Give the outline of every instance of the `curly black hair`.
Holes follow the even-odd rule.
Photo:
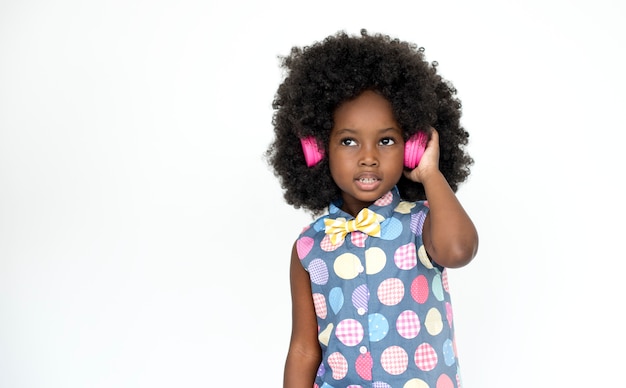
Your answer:
[[[281,58],[281,67],[286,71],[285,78],[279,86],[272,104],[275,139],[266,152],[266,156],[281,184],[286,202],[297,208],[304,208],[317,215],[325,210],[330,202],[341,198],[341,193],[330,174],[327,148],[335,111],[341,103],[354,99],[366,90],[372,90],[382,95],[391,103],[393,112],[406,140],[418,131],[428,131],[430,127],[436,128],[440,136],[440,169],[453,191],[468,177],[473,160],[464,150],[469,134],[460,124],[461,104],[454,86],[437,74],[436,64],[425,61],[422,47],[382,34],[370,34],[364,29],[359,36],[350,36],[343,30],[307,47],[293,47],[290,54]],[[325,151],[324,159],[313,167],[307,167],[301,145],[300,138],[314,136],[320,149]],[[424,186],[403,176],[397,184],[402,198],[411,201],[425,199]]]

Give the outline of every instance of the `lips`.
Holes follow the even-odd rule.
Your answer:
[[[377,175],[369,173],[364,173],[366,174],[361,174],[355,178],[355,182],[360,189],[365,190],[371,190],[376,189],[381,182],[381,179]]]

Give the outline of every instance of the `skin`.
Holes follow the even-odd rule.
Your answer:
[[[354,216],[393,188],[404,173],[412,181],[421,182],[424,186],[430,210],[425,220],[422,235],[425,248],[431,259],[443,267],[458,268],[468,264],[476,254],[478,246],[478,236],[474,225],[458,200],[439,169],[439,137],[436,130],[431,129],[431,136],[419,165],[413,171],[405,171],[403,164],[404,150],[403,132],[394,118],[391,105],[384,97],[372,91],[366,91],[353,100],[348,101],[339,106],[334,113],[334,126],[331,131],[328,150],[331,175],[342,192],[343,204],[341,209]],[[312,387],[317,369],[321,361],[321,351],[317,337],[318,329],[311,291],[310,278],[300,263],[294,243],[291,256],[290,278],[292,301],[292,332],[284,373],[284,388]]]

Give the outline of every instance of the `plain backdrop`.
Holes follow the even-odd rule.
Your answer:
[[[311,216],[284,203],[280,186],[262,156],[273,136],[271,102],[282,77],[278,57],[341,30],[356,34],[363,27],[424,46],[427,60],[439,62],[439,72],[456,86],[463,104],[463,124],[472,136],[468,150],[475,160],[471,177],[457,193],[479,229],[481,244],[478,256],[469,266],[449,271],[463,384],[467,388],[568,387],[625,387],[623,368],[625,336],[621,319],[626,288],[623,273],[625,231],[624,148],[626,5],[618,0],[442,1],[352,1],[50,0],[0,0],[0,388],[190,387],[280,387],[290,328],[288,267],[291,244]]]

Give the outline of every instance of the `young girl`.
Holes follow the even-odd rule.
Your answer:
[[[468,264],[476,254],[478,243],[477,230],[454,194],[459,184],[467,178],[472,160],[464,150],[469,134],[460,126],[461,106],[453,86],[438,75],[435,67],[425,61],[421,47],[382,35],[370,35],[364,29],[359,37],[340,32],[308,47],[292,49],[291,54],[282,60],[287,76],[279,87],[273,104],[275,140],[266,153],[285,192],[287,203],[319,215],[328,208],[328,213],[310,224],[295,241],[291,254],[292,334],[284,371],[284,388],[308,387],[445,388],[460,386],[460,381],[446,268],[457,268]]]

